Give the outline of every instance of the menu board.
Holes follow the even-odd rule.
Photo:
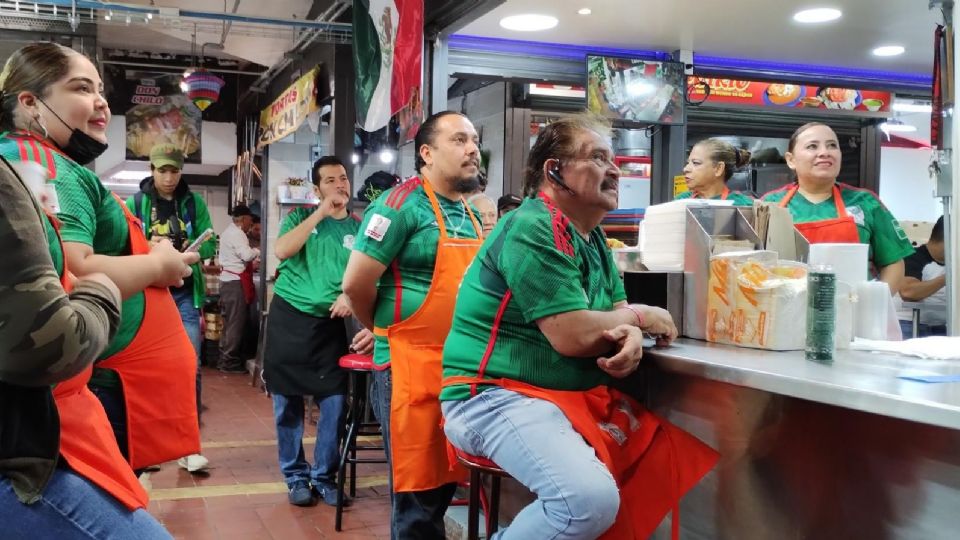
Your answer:
[[[689,98],[694,102],[703,100],[706,92],[702,82],[706,82],[710,88],[710,95],[706,100],[706,104],[733,104],[762,107],[779,107],[874,112],[889,112],[893,95],[890,92],[773,82],[750,81],[690,76],[687,80]]]
[[[684,114],[684,80],[683,65],[676,62],[665,62],[587,55],[587,106],[590,111],[615,121],[640,124],[678,124],[683,122]]]

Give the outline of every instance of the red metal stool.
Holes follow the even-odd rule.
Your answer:
[[[341,454],[337,479],[337,504],[335,522],[335,531],[341,531],[346,471],[349,463],[350,475],[350,497],[356,497],[356,463],[386,463],[386,456],[379,458],[357,458],[357,451],[384,451],[384,446],[356,446],[357,436],[381,436],[379,422],[363,422],[367,407],[368,375],[373,369],[372,355],[348,354],[339,359],[339,366],[349,372],[350,400],[346,421],[347,430],[341,448]]]
[[[479,540],[479,508],[483,505],[486,519],[486,538],[490,538],[498,529],[499,521],[498,517],[499,511],[500,478],[511,476],[489,459],[468,454],[455,447],[456,459],[470,471],[468,507],[468,540]],[[491,481],[489,508],[487,507],[485,494],[482,488],[482,482],[485,475],[490,475]]]

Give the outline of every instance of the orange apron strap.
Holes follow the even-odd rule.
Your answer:
[[[722,191],[721,196],[721,200],[727,200],[731,192],[729,188],[725,186]]]
[[[794,186],[788,190],[786,195],[781,201],[779,205],[782,208],[786,208],[789,202],[793,197],[796,193],[799,187]]]
[[[846,211],[845,205],[842,199],[841,193],[838,187],[834,184],[833,191],[833,197],[838,218],[842,218],[848,215]]]

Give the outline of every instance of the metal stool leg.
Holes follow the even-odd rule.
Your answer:
[[[468,503],[468,540],[479,540],[479,535],[480,492],[482,478],[479,470],[475,469],[471,469],[470,474],[470,481]]]
[[[487,538],[489,539],[493,534],[497,532],[499,524],[499,510],[500,486],[501,478],[497,475],[491,475],[491,493],[489,509],[489,514],[487,517]]]
[[[356,402],[356,397],[352,401],[347,420],[349,427],[345,436],[341,450],[337,479],[337,503],[335,521],[335,529],[337,532],[341,531],[342,525],[342,516],[343,510],[346,467],[350,448],[354,447],[356,443],[356,437],[360,419],[357,413]],[[355,376],[351,371],[351,379]],[[356,465],[351,464],[353,468]]]
[[[349,448],[350,456],[350,497],[356,497],[356,491],[357,445],[356,438],[362,424],[366,400],[365,389],[366,373],[360,373],[354,372],[352,376],[354,384],[354,390],[353,405],[355,408],[354,416],[357,427]]]

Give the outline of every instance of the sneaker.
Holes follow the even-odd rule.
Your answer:
[[[180,467],[191,473],[196,473],[204,471],[209,467],[209,460],[200,454],[193,454],[188,456],[180,458],[177,462]]]
[[[218,367],[218,371],[229,374],[244,374],[248,373],[247,369],[242,366],[237,365],[235,366],[224,366]]]
[[[335,507],[337,506],[337,489],[335,485],[324,483],[315,483],[312,488],[314,493],[327,505]],[[343,494],[343,506],[346,507],[351,505],[352,501],[346,493]]]
[[[307,481],[299,480],[293,483],[288,485],[288,500],[290,504],[298,506],[311,506],[313,503],[313,494]]]

